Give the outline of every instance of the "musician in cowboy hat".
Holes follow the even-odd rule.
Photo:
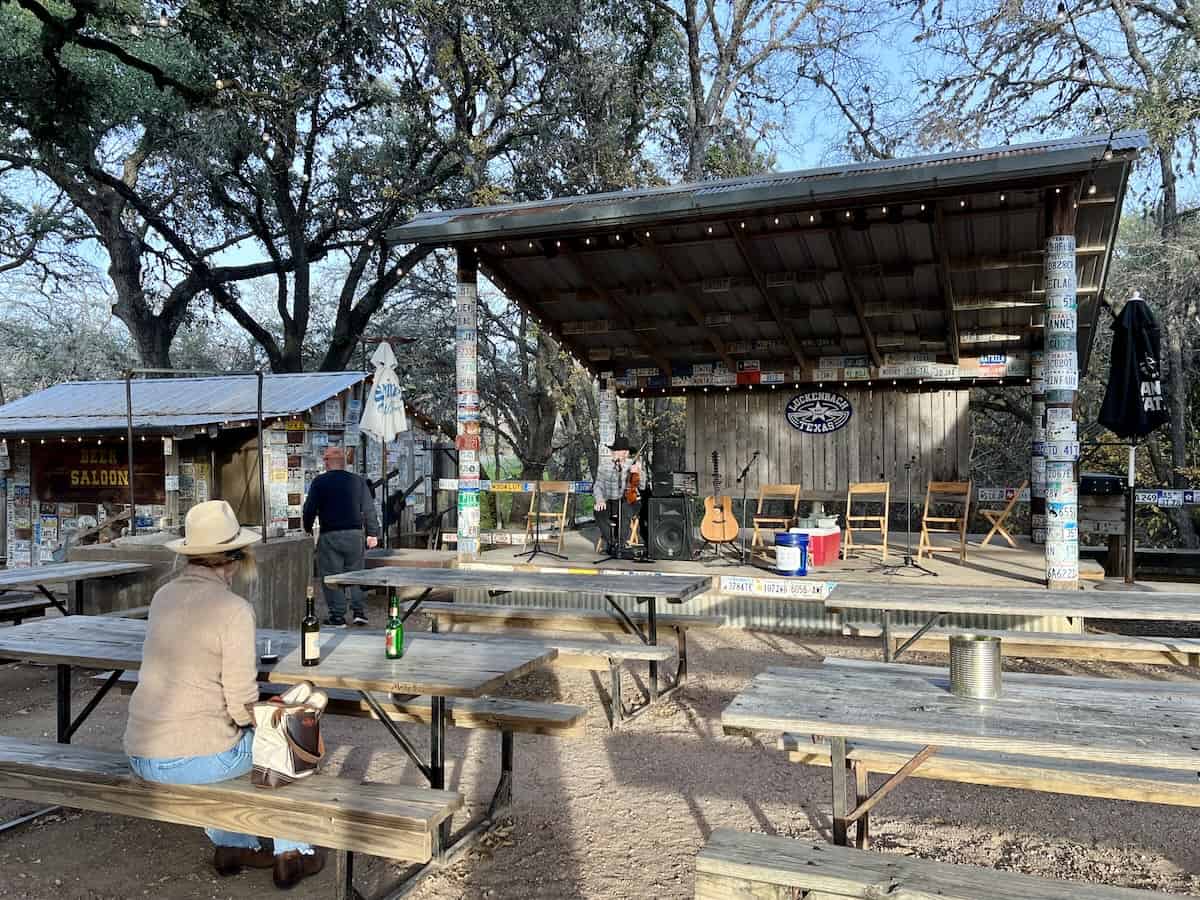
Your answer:
[[[640,500],[629,504],[623,497],[629,482],[629,477],[633,472],[641,473],[640,461],[630,459],[631,445],[626,437],[620,435],[608,448],[611,453],[612,465],[600,465],[593,488],[595,520],[606,545],[606,552],[612,555],[617,548],[615,529],[621,522],[627,529],[640,510]]]
[[[207,784],[240,777],[252,771],[253,719],[247,706],[259,700],[255,613],[250,604],[231,590],[235,575],[254,572],[251,546],[261,540],[260,533],[242,527],[229,503],[221,499],[192,506],[186,517],[184,538],[166,544],[187,562],[179,576],[155,592],[150,608],[139,680],[130,701],[124,746],[134,773],[146,781],[177,784]],[[263,847],[257,836],[209,828],[205,832],[215,846],[213,864],[219,876],[236,874],[245,867],[273,868],[275,885],[283,890],[322,870],[326,853],[307,844],[276,838],[271,851]]]

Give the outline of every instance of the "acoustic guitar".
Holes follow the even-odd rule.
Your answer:
[[[704,514],[700,527],[700,533],[704,540],[714,544],[728,543],[736,541],[739,535],[739,525],[733,513],[731,496],[720,496],[719,454],[713,450],[712,457],[713,473],[712,471],[713,491],[712,496],[706,497],[704,503]]]

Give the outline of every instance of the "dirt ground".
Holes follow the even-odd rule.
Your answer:
[[[826,655],[876,658],[875,647],[864,642],[725,630],[691,639],[691,683],[670,701],[615,733],[609,732],[589,673],[570,670],[538,672],[510,686],[510,695],[580,704],[589,709],[587,734],[569,739],[517,735],[515,800],[510,819],[465,860],[427,879],[415,895],[422,900],[458,898],[691,898],[695,854],[713,828],[725,827],[828,840],[829,771],[790,764],[767,741],[723,736],[720,712],[755,674],[772,665],[807,665]],[[1056,878],[1136,887],[1176,894],[1200,893],[1200,831],[1195,810],[914,780],[883,802],[872,820],[872,836],[879,851],[987,866]],[[0,899],[90,900],[133,897],[249,898],[274,893],[267,870],[219,880],[210,867],[211,849],[200,830],[114,816],[66,811],[0,837]],[[419,776],[377,722],[330,717],[325,721],[329,771],[371,780],[419,782]],[[0,667],[0,735],[50,737],[54,729],[53,670],[11,663]],[[498,773],[498,735],[450,730],[451,784],[476,805],[489,797]],[[76,737],[76,743],[119,750],[127,700],[114,694],[106,699]],[[1190,677],[1168,669],[1051,662],[1009,665],[1023,670],[1167,678]],[[385,861],[360,857],[360,888],[378,889],[400,871]],[[329,897],[333,891],[333,868],[291,892],[295,898]],[[31,810],[32,804],[0,800],[0,819]],[[77,710],[94,685],[77,677]],[[944,657],[915,655],[912,661],[945,664]],[[427,733],[410,729],[420,746],[427,746]]]

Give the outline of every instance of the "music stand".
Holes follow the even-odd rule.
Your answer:
[[[540,499],[542,481],[540,477],[535,483],[535,488],[531,502],[533,521],[533,542],[531,549],[514,554],[514,558],[528,557],[527,561],[531,562],[537,555],[541,554],[565,561],[567,556],[559,553],[543,549],[541,544],[540,531],[540,522],[541,518]]]

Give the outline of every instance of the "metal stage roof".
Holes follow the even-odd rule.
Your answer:
[[[500,206],[424,213],[388,234],[389,241],[472,248],[483,273],[511,298],[525,307],[595,375],[613,372],[619,389],[689,390],[693,388],[825,380],[1026,378],[1032,336],[1042,325],[1042,272],[1048,190],[1078,190],[1076,234],[1081,368],[1086,368],[1130,168],[1148,140],[1144,132],[1128,132],[826,168]]]

